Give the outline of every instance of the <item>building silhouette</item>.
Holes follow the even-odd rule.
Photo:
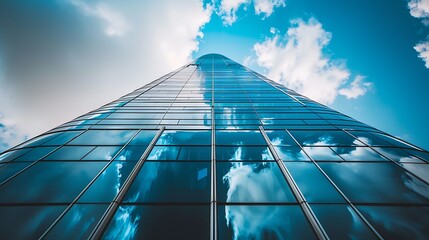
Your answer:
[[[309,99],[221,55],[208,54],[114,101],[4,152],[0,157],[0,239],[264,239],[427,239],[429,235],[429,152],[360,122]]]

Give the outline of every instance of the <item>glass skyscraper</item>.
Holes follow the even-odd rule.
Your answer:
[[[333,110],[270,80],[221,55],[208,54],[116,100],[6,151],[0,155],[0,239],[265,239],[427,239],[429,235],[429,152]]]

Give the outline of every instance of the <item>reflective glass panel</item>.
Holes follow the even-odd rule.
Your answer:
[[[344,146],[363,145],[363,144],[346,133],[342,131],[295,131],[291,130],[290,132],[299,143],[303,146]]]
[[[250,146],[230,147],[226,147],[218,146],[220,147],[216,147],[216,159],[219,160],[223,160],[246,161],[253,161],[270,160],[274,160],[274,159],[268,147],[254,147]]]
[[[79,160],[87,154],[92,150],[95,148],[92,146],[63,146],[57,150],[46,157],[45,156],[44,160]]]
[[[139,206],[133,205],[123,205],[119,207],[103,237],[103,239],[182,239],[197,240],[210,238],[210,227],[209,223],[210,215],[209,205],[158,205],[154,206],[150,205]]]
[[[111,160],[121,148],[120,146],[110,147],[104,146],[100,146],[98,147],[97,147],[84,157],[82,160]]]
[[[87,239],[105,211],[109,205],[106,204],[74,204],[61,219],[47,234],[44,239],[51,239],[55,240],[60,239]]]
[[[122,149],[120,153],[115,157],[115,160],[122,160],[133,161],[137,161],[140,159],[147,147],[146,145],[128,145],[123,149]]]
[[[258,131],[216,131],[216,145],[266,145],[266,143],[262,136],[262,134]]]
[[[23,169],[30,164],[32,164],[29,162],[19,162],[15,163],[11,163],[5,164],[0,165],[0,183],[17,173]]]
[[[304,150],[313,160],[318,161],[343,161],[343,159],[338,155],[330,148],[328,147],[303,147]]]
[[[235,162],[217,162],[217,195],[218,201],[227,202],[296,202],[296,201],[287,183],[276,162],[263,162],[257,163]]]
[[[137,132],[134,130],[89,130],[78,137],[71,141],[68,145],[123,145]]]
[[[144,164],[126,195],[123,202],[209,202],[210,196],[210,164],[203,162],[194,162],[190,163],[186,162],[157,162],[147,161]]]
[[[428,185],[392,163],[366,162],[368,163],[350,162],[343,162],[341,163],[318,163],[322,168],[347,197],[353,202],[366,203],[426,203],[429,199]]]
[[[274,146],[275,149],[280,159],[284,161],[311,161],[300,147],[288,147],[278,146]]]
[[[266,133],[270,140],[273,145],[277,146],[281,145],[282,146],[298,146],[296,143],[285,130],[277,130],[275,131],[266,131]]]
[[[70,202],[74,199],[102,168],[106,164],[101,162],[39,162],[0,187],[1,194],[0,199],[0,203],[28,203],[32,202],[36,203],[43,202],[55,203]]]
[[[157,145],[210,145],[211,143],[211,132],[209,131],[164,131],[163,133],[158,140],[156,144]]]
[[[287,206],[288,205],[278,206],[274,205],[264,206],[259,205],[255,206],[243,205],[227,205],[218,207],[218,229],[219,239],[291,239],[317,239],[307,220],[302,212],[300,207],[295,205]]]

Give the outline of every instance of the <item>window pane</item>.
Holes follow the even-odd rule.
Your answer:
[[[392,163],[366,162],[368,163],[350,162],[344,162],[340,163],[318,163],[322,168],[347,197],[353,202],[366,203],[426,203],[429,199],[429,193],[427,190],[427,184],[418,179]]]
[[[219,145],[267,145],[260,132],[258,131],[216,131],[216,144]]]
[[[84,160],[111,160],[121,148],[120,146],[110,147],[102,146],[98,146],[100,147],[97,147],[93,150],[87,155],[82,159]]]
[[[277,130],[275,131],[266,131],[266,133],[270,140],[273,145],[278,146],[278,145],[285,146],[298,146],[296,143],[285,130]]]
[[[33,149],[27,152],[21,156],[15,159],[14,161],[35,161],[39,160],[55,149],[57,148],[55,147],[36,147],[38,148],[33,148]]]
[[[0,203],[38,203],[43,202],[48,203],[59,203],[70,202],[74,199],[102,168],[106,164],[102,162],[39,162],[0,187]]]
[[[333,148],[344,160],[349,161],[388,161],[388,160],[375,151],[368,147],[335,147]]]
[[[343,159],[338,155],[330,148],[328,147],[303,147],[304,150],[313,160],[318,161],[343,161]]]
[[[219,239],[317,239],[307,220],[303,214],[299,206],[256,206],[236,205],[228,206],[218,206],[218,223]]]
[[[156,131],[150,131],[142,130],[137,134],[129,144],[130,145],[149,145],[152,140],[156,134],[158,132]]]
[[[66,206],[57,205],[55,206],[0,206],[0,215],[2,219],[0,226],[0,231],[4,237],[8,236],[6,237],[9,239],[34,239],[40,237],[61,213],[65,210]]]
[[[368,227],[360,218],[350,206],[346,205],[322,205],[312,204],[311,207],[316,216],[331,239],[378,239],[374,234]]]
[[[47,234],[44,239],[87,239],[105,211],[109,205],[106,204],[75,204]]]
[[[12,176],[23,169],[30,164],[32,164],[29,162],[19,162],[15,163],[11,163],[5,164],[0,165],[0,183]]]
[[[429,207],[395,206],[358,206],[358,208],[367,219],[385,239],[427,239],[429,232],[427,216],[429,216]]]
[[[208,205],[199,205],[195,206],[183,205],[177,206],[171,205],[145,206],[127,205],[125,206],[120,206],[105,234],[102,239],[187,239],[191,240],[210,239],[210,211]]]
[[[337,202],[341,203],[345,202],[341,195],[337,191],[333,186],[314,164],[310,162],[285,162],[285,164],[290,173],[308,202],[328,202],[332,203]]]
[[[306,155],[303,150],[299,147],[288,147],[278,146],[274,146],[275,149],[277,153],[281,160],[286,161],[310,161],[310,160]]]
[[[95,148],[91,146],[63,146],[51,154],[44,158],[44,160],[79,160],[91,151],[91,150]]]
[[[85,192],[78,201],[81,202],[108,202],[112,201],[117,194],[118,194],[124,183],[134,167],[136,162],[126,161],[113,161],[102,173],[90,187]]]
[[[164,131],[163,133],[158,140],[156,144],[157,145],[210,145],[211,143],[211,132],[209,131]]]
[[[155,162],[149,161],[144,163],[144,164],[130,188],[125,197],[125,202],[209,202],[210,196],[210,164],[203,162],[195,162],[191,163],[183,162]]]
[[[81,131],[68,131],[64,132],[60,135],[42,144],[45,145],[62,145],[66,143],[81,133],[83,132]]]
[[[231,147],[223,147],[219,146],[221,147],[216,147],[216,159],[219,160],[250,161],[273,160],[275,160],[274,159],[268,147],[253,147],[249,146]]]
[[[297,141],[303,146],[342,146],[359,145],[363,145],[363,144],[346,133],[342,131],[290,131]]]
[[[115,158],[115,160],[122,160],[133,161],[137,161],[140,159],[147,147],[146,145],[127,145]]]
[[[217,192],[218,200],[224,202],[296,202],[296,201],[287,183],[276,162],[247,163],[245,162],[217,162]]]
[[[70,142],[69,145],[124,145],[137,131],[125,130],[89,130]]]

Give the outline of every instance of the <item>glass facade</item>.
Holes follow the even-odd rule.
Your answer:
[[[311,100],[264,77],[221,55],[208,54],[120,98],[0,154],[0,238],[16,239],[279,239],[428,239],[429,233],[429,152],[378,130]]]

